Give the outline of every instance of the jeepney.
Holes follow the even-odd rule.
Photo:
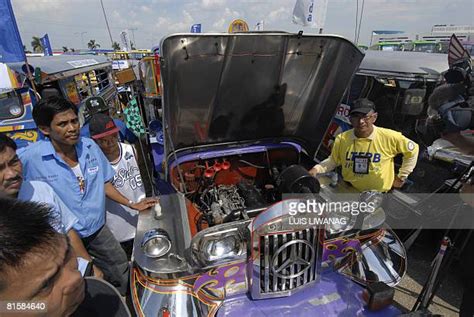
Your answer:
[[[328,155],[336,135],[351,128],[348,116],[350,107],[355,99],[367,98],[375,103],[378,114],[377,125],[399,131],[421,144],[415,130],[417,120],[426,117],[427,103],[428,98],[432,91],[442,81],[442,73],[448,69],[447,54],[429,54],[418,52],[392,52],[366,51],[365,56],[342,101],[337,110],[334,118],[323,140],[318,156],[322,158]]]
[[[411,51],[412,50],[416,52],[437,53],[447,53],[448,50],[448,46],[449,42],[441,42],[425,40],[418,40],[410,42],[411,47]]]
[[[36,96],[34,92],[27,87],[22,87],[20,76],[16,73],[6,64],[0,63],[0,132],[6,133],[16,141],[18,147],[26,146],[29,142],[33,142],[38,139],[38,135],[35,124],[32,117],[32,111],[33,105],[36,101]]]
[[[25,97],[22,100],[31,101],[32,108],[38,99],[31,92],[34,84],[34,88],[41,98],[43,98],[53,95],[63,96],[77,106],[79,110],[79,117],[82,125],[87,115],[84,110],[83,104],[86,99],[93,96],[101,96],[111,108],[116,106],[117,89],[111,76],[111,63],[105,56],[91,55],[61,55],[57,56],[31,57],[28,60],[31,77],[30,79],[25,64],[22,62],[8,64],[11,69],[21,76],[28,85],[23,88],[30,91],[30,100]],[[29,111],[30,124],[27,129],[29,134],[26,136],[19,132],[13,133],[12,137],[16,139],[25,139],[29,142],[35,142],[39,136]],[[18,123],[13,120],[7,123],[12,126]],[[34,133],[34,138],[28,135]]]
[[[289,213],[284,197],[286,193],[308,193],[329,202],[340,192],[350,193],[352,189],[340,182],[334,188],[326,176],[317,180],[309,175],[307,170],[317,149],[350,81],[363,58],[363,52],[350,41],[338,36],[248,32],[239,34],[181,34],[171,35],[162,40],[160,62],[163,100],[164,174],[170,193],[160,195],[160,204],[156,209],[140,212],[134,245],[131,275],[131,290],[134,308],[138,316],[293,316],[338,315],[397,316],[400,312],[391,305],[377,312],[369,312],[360,297],[364,285],[376,281],[382,281],[393,287],[399,282],[406,270],[406,254],[397,237],[383,223],[383,210],[363,219],[362,231],[352,227],[323,227],[312,224],[284,225]],[[357,193],[358,200],[367,199]]]
[[[373,49],[380,51],[404,51],[404,43],[400,42],[381,42],[371,47]]]

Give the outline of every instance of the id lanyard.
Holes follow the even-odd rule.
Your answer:
[[[371,139],[365,155],[354,155],[353,158],[354,163],[353,164],[353,173],[361,175],[359,174],[365,175],[369,174],[370,157],[369,154],[370,148],[372,143]],[[355,151],[355,139],[353,145],[354,153]]]

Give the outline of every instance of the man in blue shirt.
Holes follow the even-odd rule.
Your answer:
[[[0,193],[10,197],[25,201],[32,201],[46,204],[50,207],[51,213],[52,226],[57,232],[67,234],[71,241],[76,241],[74,248],[76,255],[90,261],[90,257],[83,245],[78,234],[72,227],[79,221],[75,215],[54,192],[50,185],[41,181],[23,181],[23,168],[20,160],[16,153],[17,147],[16,143],[5,134],[0,133]],[[98,277],[103,277],[103,273],[94,265],[94,275]]]
[[[89,138],[80,138],[77,108],[70,102],[62,98],[54,96],[40,101],[34,108],[33,117],[36,124],[46,138],[28,147],[19,155],[24,165],[24,176],[26,180],[38,180],[48,183],[78,218],[78,222],[74,225],[74,229],[78,232],[89,254],[94,257],[93,263],[99,267],[104,273],[104,277],[119,289],[120,293],[125,294],[128,283],[128,261],[122,248],[105,224],[105,197],[139,211],[149,208],[156,203],[156,199],[146,198],[139,202],[130,201],[117,191],[112,184],[114,172],[107,159],[97,145]]]
[[[86,294],[85,281],[78,270],[77,260],[66,236],[55,231],[51,225],[51,211],[49,207],[43,204],[22,201],[0,197],[1,210],[0,215],[0,303],[2,303],[1,316],[7,317],[30,316],[37,316],[60,317],[71,316],[84,301]],[[7,303],[23,303],[23,307],[15,307],[7,306]],[[91,317],[94,315],[90,314],[81,316]]]
[[[4,194],[13,198],[17,198],[21,200],[30,201],[34,201],[47,204],[51,206],[53,223],[51,224],[55,230],[61,233],[67,233],[79,219],[66,207],[62,200],[55,196],[51,187],[46,183],[37,181],[27,182],[23,182],[22,171],[22,164],[16,153],[17,145],[11,138],[0,132],[0,193]]]
[[[90,138],[89,128],[89,124],[88,122],[92,116],[98,113],[109,115],[109,108],[106,104],[102,97],[94,96],[96,97],[89,97],[85,102],[85,108],[86,122],[81,129],[80,132],[81,137],[85,137]],[[117,119],[113,119],[114,123],[119,129],[119,136],[121,143],[126,141],[130,144],[134,144],[137,140],[137,138],[131,130],[127,128],[125,123],[121,120]]]

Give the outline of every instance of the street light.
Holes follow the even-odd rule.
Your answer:
[[[132,32],[133,44],[136,48],[137,46],[135,41],[134,32],[136,30],[138,30],[138,28],[127,28]]]
[[[81,45],[83,49],[84,47],[83,35],[87,33],[88,32],[75,32],[74,35],[79,35],[80,33],[81,37]]]

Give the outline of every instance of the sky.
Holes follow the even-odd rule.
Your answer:
[[[130,39],[135,42],[137,48],[150,48],[160,43],[161,38],[172,33],[189,32],[192,24],[202,23],[202,32],[226,32],[229,25],[234,19],[244,19],[248,24],[250,29],[254,29],[256,24],[263,19],[265,30],[275,30],[292,32],[317,33],[316,29],[301,26],[292,23],[292,13],[296,0],[115,0],[103,0],[113,40],[119,42],[121,31],[128,29]],[[337,34],[354,41],[354,35],[357,5],[361,8],[364,1],[364,7],[359,44],[369,44],[372,30],[400,30],[410,33],[429,33],[434,24],[474,25],[474,0],[329,0],[324,33]],[[52,47],[86,48],[88,41],[93,39],[104,48],[110,48],[111,44],[100,2],[100,0],[11,0],[23,43],[29,50],[32,36],[42,36],[48,32]]]

